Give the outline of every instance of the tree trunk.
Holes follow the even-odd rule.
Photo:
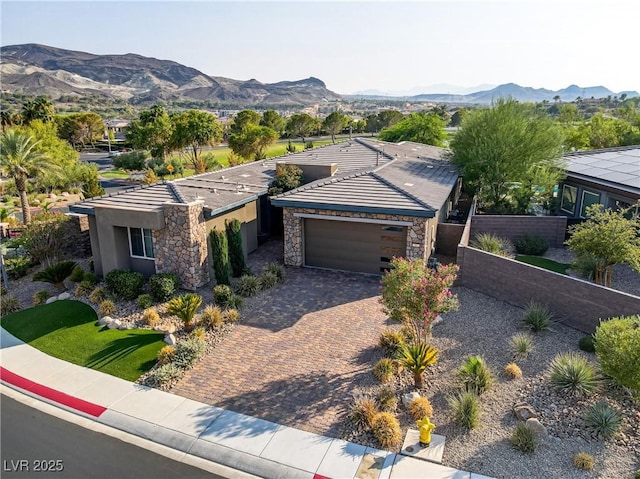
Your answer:
[[[423,386],[423,384],[422,373],[416,372],[414,372],[414,379],[415,387],[418,388],[422,388]]]
[[[331,137],[332,139],[332,143],[335,144],[335,135],[332,131]]]
[[[31,217],[27,195],[26,190],[26,178],[20,177],[14,177],[15,185],[20,197],[21,204],[23,216],[23,222],[25,225],[31,222]]]

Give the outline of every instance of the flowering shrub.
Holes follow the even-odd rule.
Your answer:
[[[430,337],[433,322],[439,314],[457,309],[458,305],[457,297],[451,293],[450,288],[457,277],[458,265],[440,265],[435,269],[429,268],[423,260],[408,260],[404,258],[394,258],[391,262],[391,268],[381,280],[382,294],[380,301],[383,306],[384,312],[392,318],[408,325],[411,329],[416,342],[425,341]]]

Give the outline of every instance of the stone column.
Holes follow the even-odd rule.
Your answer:
[[[428,222],[426,218],[412,217],[413,223],[412,225],[408,227],[407,234],[407,259],[413,260],[416,259],[422,259],[426,261],[431,252],[427,250],[427,234],[426,230]]]
[[[187,204],[179,203],[168,203],[163,206],[166,227],[160,230],[153,230],[156,272],[172,272],[178,275],[183,289],[193,290],[209,282],[209,266],[207,256],[207,240],[202,199]]]
[[[303,240],[302,233],[302,218],[294,216],[295,209],[284,207],[283,212],[284,238],[284,261],[286,265],[295,266],[303,266],[303,261],[302,244]]]

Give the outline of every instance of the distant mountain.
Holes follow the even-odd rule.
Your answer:
[[[364,96],[368,95],[379,96],[408,97],[426,94],[446,94],[463,95],[479,91],[487,90],[495,87],[497,85],[485,84],[472,87],[465,87],[457,85],[445,84],[434,84],[434,85],[419,87],[414,87],[407,90],[396,90],[384,92],[379,90],[366,90],[353,93],[350,96]]]
[[[309,105],[324,101],[339,100],[341,96],[329,90],[323,82],[316,78],[265,84],[254,79],[243,81],[207,75],[196,69],[168,60],[161,60],[134,54],[114,55],[98,55],[35,44],[3,46],[0,50],[0,69],[3,90],[39,95],[45,94],[55,99],[63,95],[81,95],[93,94],[128,100],[134,103],[154,102],[160,100],[194,99],[246,105],[265,104]]]
[[[473,92],[466,94],[433,93],[408,96],[396,96],[398,100],[418,102],[449,103],[480,104],[488,104],[495,99],[503,97],[511,97],[522,102],[532,102],[553,101],[557,95],[563,101],[572,101],[579,97],[585,99],[592,98],[605,98],[609,96],[619,96],[624,93],[629,97],[640,96],[637,91],[614,92],[602,86],[587,87],[585,88],[573,85],[557,91],[540,88],[523,87],[513,83],[508,83],[486,90]],[[390,94],[383,97],[375,95],[371,96],[365,95],[345,95],[346,98],[394,99]]]

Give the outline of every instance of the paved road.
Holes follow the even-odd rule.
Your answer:
[[[31,408],[2,394],[0,408],[2,426],[0,439],[2,445],[1,452],[0,475],[3,479],[13,477],[23,479],[35,477],[40,478],[88,479],[139,478],[162,479],[178,478],[193,479],[198,478],[223,479],[219,476],[208,473],[200,469],[176,462],[141,448],[67,422]],[[50,468],[49,472],[34,470]],[[55,472],[60,466],[64,467],[61,472]]]

